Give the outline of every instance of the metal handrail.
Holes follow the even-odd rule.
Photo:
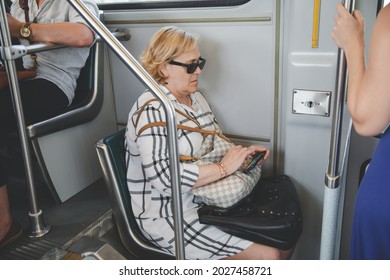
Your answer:
[[[6,15],[6,10],[2,0],[0,13],[1,17],[1,34],[2,46],[0,49],[0,55],[4,58],[6,70],[9,76],[9,83],[13,101],[17,121],[21,144],[23,159],[26,174],[28,189],[27,187],[30,204],[30,210],[29,214],[31,221],[31,228],[30,237],[40,237],[46,234],[50,231],[50,225],[45,225],[43,218],[43,213],[41,209],[39,209],[34,182],[34,176],[31,159],[31,155],[29,142],[29,138],[25,129],[25,124],[20,95],[19,87],[14,60],[27,54],[56,49],[68,47],[64,45],[58,45],[50,43],[38,43],[26,46],[24,45],[13,45],[10,36],[8,23]],[[130,40],[130,34],[126,31],[122,30],[118,30],[112,33],[113,35],[121,40]],[[97,37],[95,41],[102,41],[101,37]]]
[[[339,189],[342,169],[341,150],[342,128],[347,74],[347,65],[344,50],[340,48],[338,50],[338,58],[336,78],[335,93],[331,135],[328,167],[325,176],[325,189],[323,215],[322,230],[320,255],[320,259],[334,259],[335,244],[336,242],[335,234],[337,226],[337,214],[339,206],[340,193]],[[355,4],[355,0],[347,0],[343,3],[345,7],[349,12],[353,11]]]
[[[25,122],[20,95],[20,91],[17,76],[17,72],[14,59],[14,56],[12,52],[12,44],[4,1],[1,1],[0,12],[0,23],[1,33],[2,53],[7,73],[8,71],[9,87],[11,92],[17,123],[20,139],[24,165],[25,167],[27,184],[30,203],[30,210],[29,215],[31,219],[31,229],[30,237],[39,237],[48,233],[51,227],[44,224],[42,210],[39,209],[35,190],[30,149],[27,135],[25,127]]]
[[[126,49],[111,33],[99,19],[89,11],[87,7],[79,0],[67,0],[79,13],[96,33],[97,33],[125,65],[128,69],[132,71],[136,76],[156,97],[162,104],[167,118],[168,142],[170,161],[170,171],[172,184],[173,210],[175,229],[176,259],[185,259],[184,248],[184,237],[183,228],[181,190],[177,136],[176,115],[173,105],[159,87],[155,80],[150,75]]]
[[[13,45],[9,47],[9,53],[13,60],[24,56],[27,54],[50,50],[63,48],[67,48],[69,46],[50,43],[35,43],[31,45]],[[121,31],[112,32],[112,35],[121,40],[125,41],[129,40],[131,36],[130,36],[129,32],[123,30]],[[100,37],[96,37],[96,42],[104,41],[100,38]]]
[[[171,160],[170,169],[173,191],[172,193],[174,205],[173,211],[175,225],[176,259],[185,259],[182,216],[182,206],[179,162],[177,138],[176,117],[173,105],[161,90],[158,85],[154,80],[123,46],[116,37],[121,37],[116,34],[109,31],[98,18],[89,11],[81,1],[77,1],[67,0],[80,14],[94,30],[100,36],[97,40],[103,40],[116,54],[122,61],[151,91],[161,102],[165,111],[167,119],[168,141],[169,155]],[[32,228],[31,237],[39,237],[44,235],[50,230],[50,226],[44,224],[42,212],[39,208],[35,190],[30,151],[26,132],[16,68],[14,60],[29,53],[66,47],[65,46],[52,44],[38,44],[27,46],[12,46],[4,1],[1,1],[0,18],[1,41],[2,43],[1,54],[5,61],[5,65],[9,80],[9,86],[12,96],[18,127],[26,173],[31,209],[30,213]]]

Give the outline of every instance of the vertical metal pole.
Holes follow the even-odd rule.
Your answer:
[[[158,85],[148,73],[126,49],[119,41],[105,26],[98,18],[90,12],[80,0],[67,0],[79,13],[88,23],[93,29],[111,49],[122,61],[138,78],[142,82],[149,88],[162,104],[166,113],[168,134],[168,144],[170,159],[170,171],[172,184],[173,210],[175,229],[176,259],[185,259],[184,244],[184,235],[182,213],[181,187],[180,180],[179,157],[178,152],[176,119],[174,107],[170,101],[161,90]]]
[[[30,209],[29,215],[31,220],[31,230],[30,237],[39,237],[44,235],[50,230],[50,226],[44,225],[42,211],[39,209],[36,196],[34,182],[28,138],[26,133],[25,124],[21,100],[16,68],[13,58],[11,46],[12,47],[4,1],[1,1],[0,20],[2,51],[2,55],[4,59],[7,72],[8,72],[9,86],[12,96],[14,108],[16,116],[24,163],[26,174],[31,211]]]
[[[339,48],[338,51],[338,60],[336,82],[335,94],[333,110],[332,129],[330,144],[329,162],[325,178],[325,188],[323,214],[322,229],[320,255],[320,259],[335,259],[335,254],[336,234],[338,213],[340,196],[340,180],[341,172],[340,157],[342,125],[342,121],[346,88],[347,66],[344,51]],[[347,10],[352,12],[355,2],[354,0],[346,0],[344,4]]]

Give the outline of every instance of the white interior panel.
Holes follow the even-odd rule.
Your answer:
[[[242,23],[229,25],[229,33],[225,34],[226,24],[189,24],[182,26],[186,30],[200,34],[201,38],[200,50],[202,56],[207,59],[206,66],[203,70],[200,83],[200,89],[204,94],[211,105],[225,133],[235,134],[252,137],[271,138],[273,122],[268,121],[273,119],[274,83],[274,43],[273,26],[269,23]],[[146,89],[131,72],[123,65],[119,66],[115,55],[110,55],[113,61],[114,88],[117,104],[118,121],[126,123],[130,108],[138,96]],[[160,26],[149,25],[145,26],[135,26],[129,27],[133,38],[125,45],[137,59],[145,47],[148,40]],[[259,34],[254,39],[248,40],[251,34]],[[241,52],[249,53],[254,55],[236,55]]]
[[[43,136],[38,139],[42,154],[48,171],[56,191],[61,201],[64,202],[76,194],[102,177],[102,172],[96,152],[95,145],[97,141],[117,130],[115,113],[114,100],[109,79],[109,69],[106,69],[104,76],[106,82],[104,84],[104,102],[101,110],[96,118],[90,122],[63,130],[55,133]],[[104,56],[107,64],[107,55]]]

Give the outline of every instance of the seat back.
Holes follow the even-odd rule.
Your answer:
[[[128,251],[136,257],[142,259],[175,259],[172,256],[164,252],[149,242],[142,234],[135,219],[132,209],[130,196],[127,185],[124,141],[125,137],[125,128],[118,131],[97,142],[96,147],[104,178],[107,185],[115,219],[121,239]]]
[[[77,85],[73,102],[64,112],[52,118],[27,126],[27,133],[29,138],[33,139],[38,137],[56,132],[72,127],[89,122],[95,118],[101,110],[104,98],[103,81],[104,81],[102,68],[103,62],[103,55],[104,45],[100,42],[96,42],[90,49],[90,54],[84,66],[80,71],[80,75],[77,81]]]
[[[81,107],[87,103],[91,99],[93,95],[94,85],[94,68],[96,61],[96,46],[91,46],[90,51],[88,58],[85,63],[84,67],[80,70],[80,74],[77,80],[77,85],[74,98],[69,110],[72,110],[76,108]]]
[[[53,149],[52,143],[61,143],[53,137],[50,143],[46,141],[46,146],[42,144],[42,139],[55,135],[64,134],[74,142],[81,141],[80,145],[87,145],[90,138],[92,145],[103,135],[101,130],[107,131],[106,127],[101,125],[98,129],[90,125],[102,112],[104,98],[104,78],[102,69],[103,65],[103,57],[104,45],[100,42],[96,42],[90,49],[90,53],[77,81],[77,87],[73,104],[64,112],[54,117],[30,125],[26,127],[27,134],[30,139],[41,172],[45,182],[56,201],[60,203],[69,198],[95,180],[95,177],[100,177],[100,169],[98,165],[92,167],[90,166],[83,168],[88,173],[78,171],[77,176],[65,183],[63,179],[65,175],[57,170],[63,170],[64,166],[68,164],[72,166],[73,157],[77,158],[79,162],[88,161],[91,156],[96,157],[93,147],[87,152],[83,154],[83,158],[66,153],[69,157],[61,163],[58,163],[61,167],[48,164],[52,159],[48,159],[52,153],[47,151],[47,145]],[[81,128],[83,124],[88,124],[88,131]],[[72,188],[65,188],[61,186],[62,184],[72,185]],[[65,140],[65,136],[57,136],[61,139]],[[82,136],[85,132],[89,136]],[[71,128],[75,132],[69,132]],[[77,130],[83,130],[83,132],[77,132]]]

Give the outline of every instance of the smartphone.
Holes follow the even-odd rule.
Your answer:
[[[246,174],[250,172],[258,163],[261,159],[263,159],[266,153],[266,151],[261,151],[263,152],[256,152],[255,155],[252,156],[252,158],[248,164],[243,170],[242,172]]]

